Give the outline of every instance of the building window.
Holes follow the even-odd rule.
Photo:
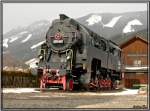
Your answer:
[[[141,66],[142,65],[142,61],[140,60],[134,60],[133,63],[134,66]]]

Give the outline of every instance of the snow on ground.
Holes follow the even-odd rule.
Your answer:
[[[136,30],[131,26],[136,25],[144,25],[137,19],[135,19],[129,22],[128,23],[123,30],[123,33],[134,32]]]
[[[113,19],[108,23],[103,26],[107,27],[112,27],[110,28],[114,27],[114,26],[117,22],[122,16],[118,16],[118,17],[111,18]]]
[[[3,69],[4,70],[8,69],[9,67],[8,66],[4,66]]]
[[[46,40],[42,41],[36,44],[31,46],[30,48],[33,49],[42,45],[45,41]]]
[[[67,97],[62,95],[62,94],[57,95],[59,94],[55,94],[51,95],[47,96],[49,95],[41,95],[31,96],[29,97],[34,97],[38,98],[36,97],[41,98],[49,98],[56,97],[54,98],[59,97]]]
[[[93,15],[87,19],[86,22],[88,22],[88,25],[94,25],[96,23],[101,22],[102,18],[101,16],[97,15]]]
[[[35,88],[3,88],[2,92],[3,90],[3,93],[27,93],[38,92],[40,91],[36,91]]]
[[[107,91],[109,92],[101,92],[97,93],[93,92],[89,92],[75,93],[64,93],[65,96],[67,94],[72,95],[85,95],[89,96],[102,95],[113,95],[111,96],[115,95],[113,96],[118,95],[133,95],[138,94],[138,89],[125,89],[125,90],[118,92],[112,92],[114,93]],[[3,88],[3,93],[29,93],[36,92],[40,92],[40,90],[36,90],[36,88]],[[43,97],[46,95],[40,95],[42,96],[38,96],[38,97]],[[58,96],[62,96],[63,98],[63,95],[55,95]],[[33,96],[33,97],[37,97],[37,96]]]
[[[131,95],[138,94],[138,89],[125,89],[124,91],[112,93],[101,93],[101,95]]]
[[[40,95],[36,96],[30,96],[33,97],[38,97],[43,98],[46,97],[44,98],[52,97],[50,96],[45,95],[41,96],[43,95]]]
[[[3,47],[9,48],[8,47],[8,43],[9,39],[4,39],[3,42]]]
[[[29,34],[25,39],[21,41],[21,43],[25,43],[26,42],[31,38],[32,34]]]
[[[11,43],[15,41],[19,38],[17,37],[11,37],[11,40],[8,42]]]

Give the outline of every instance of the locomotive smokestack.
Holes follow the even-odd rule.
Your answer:
[[[60,15],[60,20],[63,20],[69,18],[69,17],[64,14],[60,14],[59,17]]]

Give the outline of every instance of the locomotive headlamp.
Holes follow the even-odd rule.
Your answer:
[[[67,56],[67,60],[68,60],[72,57],[69,56]]]
[[[44,56],[40,56],[39,59],[42,59],[43,57]]]

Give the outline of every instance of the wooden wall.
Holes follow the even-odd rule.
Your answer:
[[[142,72],[134,73],[136,72],[132,72],[128,73],[125,73],[124,81],[125,79],[124,83],[125,81],[124,86],[128,88],[132,88],[133,86],[133,84],[148,84],[148,73],[146,72]]]
[[[146,84],[148,83],[147,79],[148,81],[148,75],[147,77],[148,71],[146,70],[127,70],[126,67],[143,67],[148,66],[148,42],[144,40],[139,37],[135,37],[137,36],[134,37],[127,42],[121,45],[120,48],[122,49],[121,58],[122,62],[122,66],[124,73],[123,83],[125,87],[130,88],[134,85],[132,84]],[[135,64],[136,62],[134,61],[141,61],[141,63],[139,64]]]
[[[148,51],[148,43],[147,43],[144,41],[138,38],[134,38],[134,39],[130,41],[126,44],[123,46],[122,47],[122,59],[125,66],[127,65],[128,66],[134,66],[134,61],[137,60],[141,60],[142,63],[140,64],[143,66],[147,65],[148,63],[147,64],[148,59],[147,61],[148,55],[147,57]]]

